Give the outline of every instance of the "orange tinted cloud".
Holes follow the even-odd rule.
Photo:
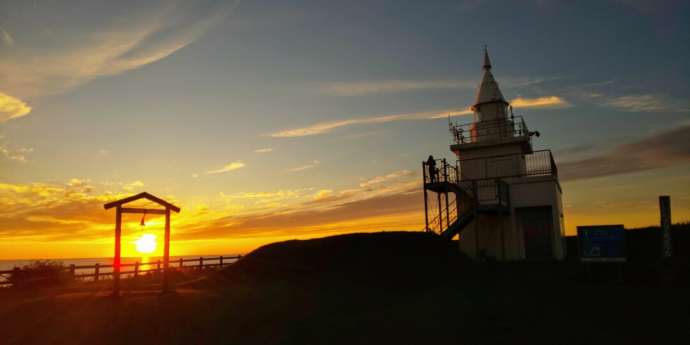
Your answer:
[[[516,108],[531,108],[554,107],[568,107],[571,105],[566,100],[560,97],[556,96],[544,96],[546,97],[531,98],[527,98],[517,97],[511,101],[511,105]]]
[[[32,108],[28,104],[21,100],[10,95],[0,92],[0,123],[27,115],[31,112]]]

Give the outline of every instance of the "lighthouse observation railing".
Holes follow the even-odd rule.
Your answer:
[[[437,159],[432,163],[428,161],[423,162],[423,173],[424,183],[447,182],[458,184],[471,181],[492,180],[499,178],[506,178],[540,176],[558,176],[558,169],[550,150],[541,150],[526,154],[513,154],[458,160],[453,163],[448,162],[444,159]]]
[[[450,122],[449,129],[452,135],[455,144],[466,144],[492,140],[499,140],[507,138],[522,137],[529,137],[530,132],[522,116],[514,116],[508,119],[501,119],[477,121],[472,123],[461,124]]]

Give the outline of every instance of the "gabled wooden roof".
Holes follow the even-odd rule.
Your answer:
[[[162,206],[166,208],[166,209],[170,209],[178,213],[180,212],[180,208],[164,200],[146,192],[144,192],[125,198],[116,201],[110,202],[104,205],[104,209],[109,209],[115,207],[121,206],[124,204],[138,200],[143,198],[149,200]]]

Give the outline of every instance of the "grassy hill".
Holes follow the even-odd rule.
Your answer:
[[[117,301],[100,291],[61,293],[38,297],[25,293],[0,293],[1,344],[374,344],[484,344],[515,343],[546,344],[584,344],[678,343],[687,339],[690,322],[690,299],[686,287],[663,283],[631,284],[611,278],[593,284],[578,263],[560,262],[489,264],[472,262],[457,251],[455,246],[434,236],[422,233],[388,232],[365,234],[351,234],[310,240],[275,243],[259,248],[228,269],[179,283],[175,294],[160,295],[152,291],[130,291]]]

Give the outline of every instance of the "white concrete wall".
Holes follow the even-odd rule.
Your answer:
[[[511,186],[511,206],[512,210],[511,214],[515,215],[515,209],[523,207],[551,206],[552,210],[552,250],[556,259],[564,259],[566,254],[564,226],[562,220],[563,211],[562,204],[562,192],[559,184],[557,178],[549,176],[547,177],[528,177],[513,179],[509,182]],[[519,228],[518,220],[514,219],[514,227]],[[524,244],[523,246],[523,258],[524,256]]]
[[[555,259],[564,259],[566,253],[564,228],[562,214],[561,190],[556,177],[524,177],[509,179],[510,188],[511,208],[510,213],[501,216],[493,214],[478,214],[474,221],[460,233],[460,249],[470,257],[477,258],[478,254],[477,247],[485,250],[486,254],[500,260],[520,260],[526,258],[523,230],[516,216],[516,208],[550,206],[552,211],[552,252]],[[505,246],[505,256],[504,258],[503,246]]]

